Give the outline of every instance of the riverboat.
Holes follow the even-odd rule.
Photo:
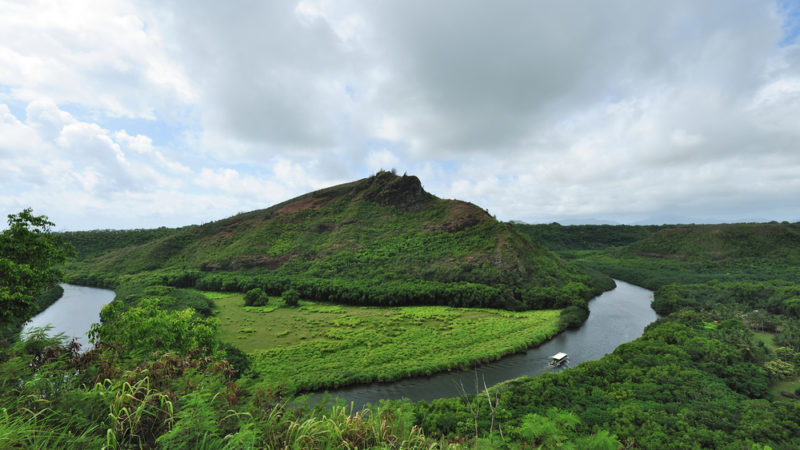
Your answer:
[[[568,358],[568,354],[561,352],[560,352],[552,356],[551,355],[551,360],[549,363],[550,366],[559,366],[566,362]]]

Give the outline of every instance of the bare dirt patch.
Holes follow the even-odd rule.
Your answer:
[[[277,211],[277,215],[290,215],[306,209],[319,209],[327,203],[326,199],[323,199],[315,197],[308,197],[288,204]]]
[[[449,202],[447,215],[441,224],[433,225],[427,228],[428,231],[434,231],[457,232],[478,224],[489,218],[488,213],[473,204],[457,200],[452,200]]]

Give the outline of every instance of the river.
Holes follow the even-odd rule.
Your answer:
[[[651,309],[652,291],[615,279],[617,287],[589,301],[590,316],[579,329],[566,331],[540,346],[518,354],[507,356],[497,361],[478,366],[475,370],[448,372],[426,377],[411,378],[389,383],[374,383],[333,390],[328,394],[342,399],[358,408],[368,403],[376,403],[382,399],[408,398],[414,401],[460,396],[462,385],[467,393],[474,393],[476,373],[482,389],[484,379],[487,386],[523,376],[535,376],[554,369],[548,365],[551,356],[561,351],[569,355],[568,366],[591,360],[596,360],[611,352],[619,345],[633,340],[641,336],[646,326],[657,319],[657,314]],[[563,366],[555,370],[564,370]]]
[[[99,313],[103,306],[114,299],[115,293],[111,290],[65,284],[61,283],[64,290],[63,296],[43,311],[34,317],[25,325],[23,332],[29,331],[35,327],[40,328],[50,325],[54,328],[47,334],[54,335],[58,333],[64,333],[67,338],[77,338],[84,352],[90,348],[87,334],[92,324],[100,320]]]
[[[415,401],[457,396],[461,394],[461,385],[469,393],[474,393],[476,374],[482,387],[484,382],[489,386],[511,379],[523,376],[535,376],[554,369],[548,366],[551,355],[565,351],[569,356],[567,367],[584,361],[600,359],[621,344],[631,341],[641,336],[645,327],[658,317],[651,307],[652,291],[616,280],[617,287],[589,301],[590,316],[580,329],[566,331],[540,346],[523,353],[507,356],[497,361],[479,366],[474,370],[442,373],[428,377],[416,377],[389,383],[376,383],[361,385],[330,391],[331,395],[353,403],[357,409],[368,403],[376,403],[382,399],[408,398]],[[89,348],[86,334],[92,323],[99,321],[99,313],[102,307],[114,299],[114,292],[109,290],[63,284],[64,295],[47,309],[32,319],[24,328],[42,327],[50,323],[53,327],[52,333],[62,332],[69,337],[77,337],[85,350]]]

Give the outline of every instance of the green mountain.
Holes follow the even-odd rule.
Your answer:
[[[425,191],[417,177],[381,172],[369,178],[312,192],[271,207],[211,223],[177,229],[143,230],[141,238],[120,232],[119,238],[135,244],[119,246],[109,231],[91,232],[106,240],[110,251],[99,255],[98,247],[82,248],[93,240],[74,232],[70,239],[86,258],[67,266],[68,280],[79,283],[114,287],[135,278],[148,283],[242,292],[257,286],[276,296],[288,288],[298,289],[303,297],[354,304],[445,304],[463,306],[485,306],[519,309],[563,307],[578,304],[610,286],[609,278],[589,275],[582,268],[566,262],[509,226],[494,219],[483,209],[464,201],[439,199]]]

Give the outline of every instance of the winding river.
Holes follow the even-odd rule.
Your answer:
[[[482,387],[484,382],[489,386],[507,380],[524,376],[535,376],[552,369],[547,364],[551,355],[560,352],[567,352],[570,360],[565,366],[574,365],[584,361],[599,359],[620,345],[640,337],[647,325],[656,320],[657,316],[650,306],[652,295],[651,291],[615,279],[617,287],[589,301],[590,316],[581,328],[564,332],[553,339],[524,353],[507,356],[497,361],[479,366],[475,370],[448,372],[428,377],[409,378],[389,383],[376,383],[361,385],[330,391],[331,395],[342,399],[358,408],[368,403],[376,403],[382,399],[408,398],[412,400],[432,400],[438,398],[459,396],[462,385],[467,392],[474,392],[476,373]],[[102,307],[114,299],[114,292],[109,290],[63,284],[64,296],[29,322],[24,329],[52,324],[52,333],[62,332],[68,337],[77,337],[84,349],[88,349],[87,333],[92,323],[99,321],[99,313]]]
[[[64,290],[62,297],[40,313],[32,318],[24,327],[23,332],[29,332],[33,327],[42,328],[48,325],[52,326],[49,336],[59,333],[64,333],[67,338],[77,338],[84,352],[90,348],[87,334],[92,324],[100,321],[100,311],[104,305],[112,301],[116,294],[110,290],[61,283]]]
[[[408,398],[415,401],[460,396],[462,384],[467,393],[474,393],[476,372],[482,389],[484,379],[487,386],[523,376],[535,376],[552,369],[548,364],[551,356],[561,351],[569,355],[568,365],[575,365],[581,362],[600,359],[621,344],[631,341],[641,336],[646,326],[657,319],[657,314],[651,309],[652,291],[615,279],[617,287],[589,301],[590,316],[581,328],[564,332],[540,346],[518,354],[507,356],[497,361],[478,366],[476,370],[449,372],[431,376],[405,379],[389,383],[373,383],[329,391],[330,395],[342,399],[358,408],[368,403],[376,403],[382,399]]]

